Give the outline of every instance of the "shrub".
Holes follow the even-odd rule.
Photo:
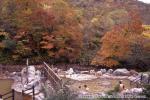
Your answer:
[[[150,98],[150,84],[146,84],[148,85],[144,85],[143,95],[144,95],[148,98]]]

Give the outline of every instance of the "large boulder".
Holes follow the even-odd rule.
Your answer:
[[[38,69],[37,71],[34,66],[30,66],[23,68],[23,70],[21,72],[21,76],[16,75],[16,72],[15,72],[11,74],[15,75],[14,80],[14,84],[12,85],[12,89],[13,89],[18,92],[22,92],[24,90],[25,90],[29,89],[29,90],[24,92],[26,94],[32,95],[32,89],[30,89],[30,88],[34,86],[36,97],[35,95],[36,100],[43,100],[44,98],[44,94],[41,92],[43,88],[42,85],[43,84],[41,80],[42,76],[41,78],[41,73]],[[18,81],[19,80],[21,81]]]
[[[142,82],[147,83],[148,83],[149,78],[149,74],[145,74],[147,73],[143,74],[142,75]]]
[[[99,70],[103,73],[101,74],[104,74],[108,71],[105,69],[104,69]]]
[[[129,76],[130,74],[130,73],[127,69],[123,68],[124,69],[116,69],[113,73],[114,75],[125,76]]]
[[[34,66],[28,66],[28,67],[27,71],[28,70],[27,74],[28,80],[29,82],[34,81],[36,74],[36,70]]]
[[[109,69],[107,72],[107,73],[112,74],[113,73],[113,69]]]

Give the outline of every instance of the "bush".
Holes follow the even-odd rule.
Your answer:
[[[107,94],[111,95],[115,93],[119,92],[119,84],[115,86],[113,90],[108,91]]]
[[[148,98],[150,98],[150,84],[146,84],[148,85],[144,85],[143,95],[144,95]]]
[[[70,88],[68,88],[64,86],[64,87],[55,93],[49,93],[51,92],[47,90],[49,89],[44,88],[46,89],[45,94],[46,97],[45,100],[75,100],[77,96],[72,93],[69,89]]]

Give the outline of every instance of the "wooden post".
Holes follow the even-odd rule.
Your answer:
[[[143,76],[143,72],[141,75],[141,79],[140,80],[142,84]]]
[[[1,76],[3,71],[2,70],[2,65],[0,63],[0,74]]]
[[[2,99],[2,95],[0,93],[0,100]]]
[[[12,100],[15,100],[15,92],[13,88],[12,91]]]
[[[148,79],[148,85],[150,82],[150,73]]]
[[[35,91],[34,84],[32,88],[33,88],[33,95],[32,100],[35,100]]]
[[[26,66],[27,64],[26,71],[27,69],[26,75],[27,73],[26,77],[27,75],[26,79],[28,84],[28,70],[29,62],[27,58]]]
[[[28,58],[26,64],[28,67],[29,63]]]
[[[24,96],[24,90],[22,90],[22,100],[23,100]]]

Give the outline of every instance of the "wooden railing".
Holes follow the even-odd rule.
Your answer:
[[[35,88],[34,84],[31,88],[24,90],[22,90],[22,100],[24,96],[24,94],[26,94],[30,95],[32,92],[32,100],[35,100]],[[30,90],[32,90],[32,91],[28,93],[24,93]]]
[[[53,86],[56,91],[60,90],[62,87],[63,86],[62,81],[59,77],[52,69],[48,64],[44,62],[45,67],[44,65],[45,74],[46,78],[50,81],[52,86]]]

